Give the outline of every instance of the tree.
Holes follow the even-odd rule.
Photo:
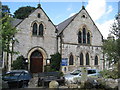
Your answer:
[[[61,62],[61,55],[58,53],[51,55],[51,62],[50,66],[53,72],[54,71],[59,71],[60,69],[61,64],[60,66]]]
[[[119,72],[120,68],[120,15],[119,13],[117,19],[116,17],[117,21],[114,22],[111,28],[111,35],[112,33],[115,37],[115,39],[111,39],[105,40],[103,46],[104,54],[106,55],[108,62],[109,60],[110,65],[111,63],[114,64],[114,69],[113,67],[112,73],[116,73],[114,74],[118,73],[118,79],[120,76],[120,70]],[[116,64],[117,68],[115,66]]]
[[[24,62],[23,64],[24,57],[22,56],[21,56],[17,57],[17,59],[13,62],[12,66],[14,71],[15,70],[25,69],[24,66]]]
[[[5,51],[7,55],[5,63],[7,63],[5,65],[6,67],[4,68],[8,69],[8,66],[9,54],[13,54],[17,52],[15,52],[10,48],[13,46],[9,45],[17,40],[13,39],[15,34],[16,32],[17,34],[17,31],[15,27],[13,27],[11,21],[14,19],[8,16],[10,15],[7,15],[6,13],[5,17],[4,17],[0,20],[2,23],[2,28],[0,32],[1,39],[2,45],[2,50],[4,53]]]
[[[27,6],[25,7],[21,7],[17,10],[14,12],[14,17],[19,19],[23,19],[27,18],[30,13],[37,8],[33,7]]]
[[[10,10],[7,5],[2,5],[2,16],[3,18],[6,14],[10,14]]]
[[[119,59],[117,51],[117,41],[115,40],[110,39],[108,40],[104,40],[103,48],[104,52],[105,56],[106,54],[106,59],[111,63],[109,64],[113,63],[116,64],[117,63]]]

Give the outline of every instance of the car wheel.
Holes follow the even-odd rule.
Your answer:
[[[22,82],[21,87],[21,88],[25,88],[28,87],[28,81],[22,81],[21,84]]]

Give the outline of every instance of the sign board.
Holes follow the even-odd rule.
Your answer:
[[[67,66],[68,64],[68,58],[62,58],[61,66]]]

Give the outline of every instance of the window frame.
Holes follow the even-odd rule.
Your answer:
[[[89,53],[86,53],[86,65],[90,65],[90,60]]]
[[[84,56],[82,52],[80,54],[80,66],[83,66],[84,64]],[[81,62],[82,62],[82,63],[81,64]]]
[[[34,22],[32,28],[32,34],[33,36],[37,36],[37,31],[38,27],[36,22]]]
[[[70,54],[69,59],[69,65],[74,65],[74,58],[73,54]]]
[[[95,58],[94,65],[98,65],[98,61],[99,61],[98,55],[96,55]]]

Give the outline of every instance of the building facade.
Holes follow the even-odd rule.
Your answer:
[[[99,69],[103,69],[103,62],[102,43],[103,45],[102,39],[102,35],[95,24],[86,10],[83,5],[83,7],[78,13],[59,24],[60,25],[55,26],[47,15],[41,7],[39,7],[26,18],[24,20],[20,20],[16,19],[13,24],[19,31],[18,32],[15,36],[15,38],[19,41],[14,43],[14,51],[19,51],[19,55],[14,55],[13,57],[14,61],[18,56],[22,55],[26,58],[28,58],[28,68],[32,73],[43,72],[44,72],[44,67],[47,63],[47,60],[50,59],[50,55],[54,54],[58,52],[62,54],[61,70],[65,73],[81,67],[95,68]]]

